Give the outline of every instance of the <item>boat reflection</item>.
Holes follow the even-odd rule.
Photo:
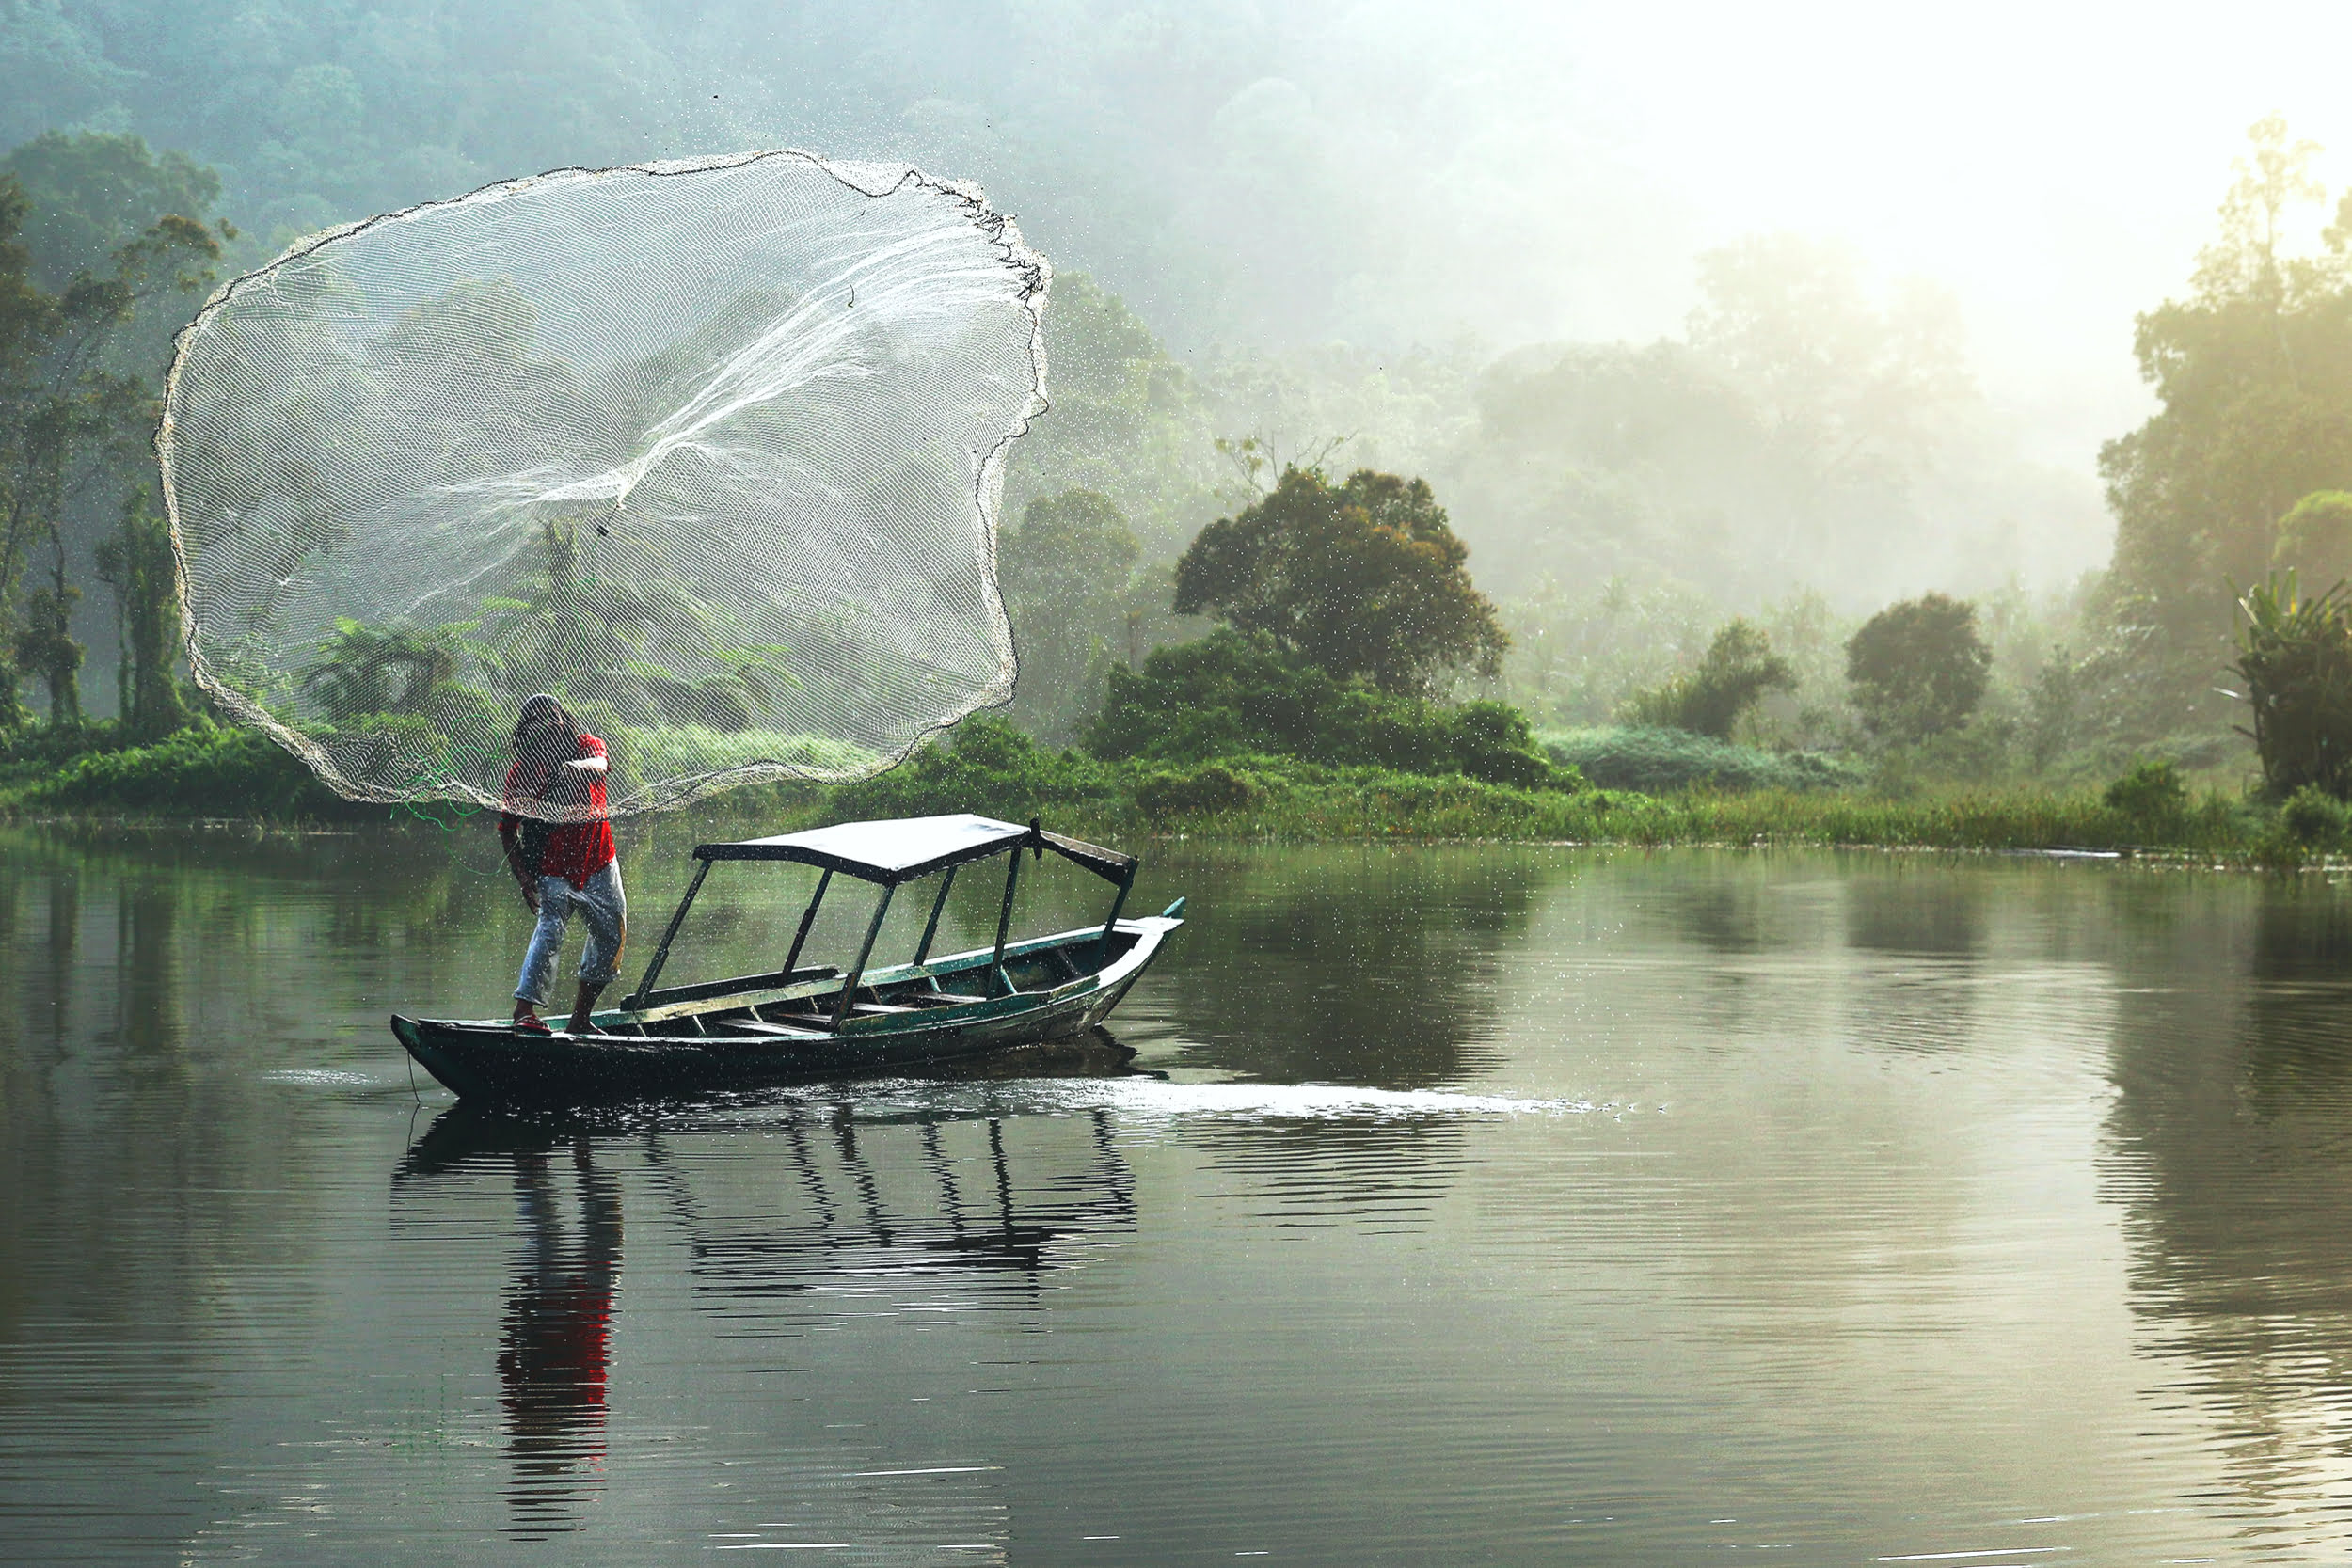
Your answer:
[[[1104,1037],[934,1077],[687,1106],[518,1115],[453,1105],[410,1145],[392,1176],[396,1196],[421,1202],[431,1190],[511,1182],[519,1243],[504,1293],[497,1356],[511,1538],[540,1541],[579,1527],[580,1512],[605,1484],[611,1441],[613,1338],[627,1196],[642,1204],[641,1218],[683,1248],[697,1312],[728,1321],[731,1338],[767,1322],[874,1324],[895,1315],[876,1293],[919,1278],[926,1314],[946,1303],[971,1316],[1034,1313],[1042,1279],[1133,1237],[1136,1185],[1106,1109],[1064,1111],[1039,1079],[1125,1073],[1133,1053]]]

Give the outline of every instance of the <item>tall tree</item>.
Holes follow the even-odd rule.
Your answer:
[[[1467,553],[1425,481],[1359,469],[1336,487],[1318,470],[1288,467],[1271,491],[1234,516],[1218,520],[1203,531],[1178,563],[1174,610],[1181,614],[1211,613],[1243,630],[1266,633],[1287,651],[1340,677],[1363,676],[1385,692],[1426,692],[1456,671],[1495,674],[1509,642],[1491,602],[1474,587],[1466,569]]]
[[[82,591],[65,580],[62,548],[58,549],[52,583],[26,595],[24,610],[15,632],[17,659],[20,670],[40,679],[47,689],[51,724],[57,726],[78,726],[82,718],[77,677],[87,650],[70,634],[72,608],[82,597]]]
[[[95,561],[99,576],[113,590],[123,644],[119,666],[119,712],[125,732],[134,738],[150,739],[167,734],[187,721],[187,702],[175,673],[181,626],[175,560],[166,521],[154,511],[150,494],[144,486],[134,489],[124,503],[116,531],[100,545]]]
[[[152,388],[139,369],[115,364],[108,349],[151,301],[209,286],[220,253],[220,237],[201,220],[180,214],[162,215],[107,253],[103,269],[80,269],[58,290],[44,289],[33,275],[32,253],[24,237],[32,204],[14,176],[0,172],[0,729],[23,721],[16,693],[26,646],[18,636],[20,581],[27,558],[43,541],[59,547],[66,511],[96,482],[141,453],[156,412]],[[44,612],[60,613],[61,598]]]
[[[2191,294],[2139,316],[2135,342],[2139,368],[2161,405],[2138,429],[2106,445],[2099,462],[2118,527],[2107,608],[2116,626],[2153,632],[2153,652],[2182,663],[2178,687],[2194,695],[2219,663],[2233,600],[2231,584],[2256,581],[2271,564],[2280,523],[2298,499],[2313,492],[2352,486],[2352,197],[2312,254],[2293,254],[2282,241],[2296,211],[2326,198],[2311,168],[2318,146],[2291,138],[2282,119],[2257,121],[2220,209],[2219,233],[2200,256]]]

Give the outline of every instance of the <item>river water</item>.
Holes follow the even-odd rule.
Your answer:
[[[1189,895],[1191,922],[1113,1021],[1117,1044],[1035,1059],[1009,1075],[821,1086],[728,1104],[521,1120],[472,1113],[409,1071],[384,1024],[391,1010],[474,1016],[501,1008],[528,923],[478,825],[315,836],[8,832],[0,854],[0,1558],[11,1562],[303,1563],[817,1561],[873,1563],[1699,1563],[2341,1562],[2352,1539],[2352,899],[2329,887],[2103,864],[1907,856],[1470,847],[1150,847],[1136,909]],[[769,967],[803,885],[755,867],[691,924],[675,975]],[[681,882],[692,825],[626,841],[640,957]],[[1023,925],[1074,923],[1101,898],[1047,864],[1025,893]],[[948,912],[964,938],[993,929],[994,890],[974,886]]]

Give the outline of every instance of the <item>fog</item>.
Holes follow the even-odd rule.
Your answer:
[[[1184,499],[1129,474],[1121,504],[1162,515],[1164,545],[1233,501],[1208,440],[1256,435],[1293,453],[1347,436],[1330,460],[1426,470],[1473,546],[1472,571],[1499,600],[1523,596],[1542,573],[1687,584],[1731,610],[1809,586],[1850,613],[1923,588],[2059,595],[2108,560],[2114,532],[2096,481],[2097,451],[2153,407],[2132,359],[2134,316],[2184,291],[2250,121],[2272,111],[2332,149],[2318,171],[2335,188],[2352,167],[2352,103],[2340,87],[2352,11],[2310,4],[2186,10],[2010,4],[1929,9],[1852,4],[1597,6],[1366,2],[773,4],[773,0],[504,0],[455,8],[401,0],[363,12],[246,4],[50,3],[0,13],[0,146],[55,128],[134,131],[221,170],[224,214],[247,230],[246,266],[311,229],[544,167],[774,145],[913,163],[980,183],[1065,275],[1083,273],[1123,304],[1193,377]],[[1790,245],[1816,273],[1788,297],[1862,324],[1857,387],[1908,354],[1942,388],[1901,414],[1916,427],[1829,496],[1819,474],[1756,501],[1757,468],[1692,424],[1632,455],[1572,451],[1540,429],[1498,436],[1496,397],[1529,392],[1563,356],[1691,343],[1715,370],[1739,369],[1698,327],[1705,258],[1743,244]],[[1638,510],[1668,518],[1600,539],[1545,467],[1641,487]]]
[[[2000,4],[1960,8],[1848,4],[1592,6],[1390,3],[1002,8],[946,49],[922,46],[935,21],[903,19],[876,37],[908,97],[890,127],[886,91],[814,112],[805,28],[776,26],[729,71],[732,141],[797,135],[841,147],[861,134],[918,162],[970,168],[1068,264],[1091,269],[1181,345],[1342,340],[1383,347],[1473,337],[1502,348],[1553,339],[1649,339],[1677,332],[1694,303],[1693,257],[1746,233],[1784,230],[1848,242],[1881,277],[1924,277],[1955,293],[1986,394],[2014,418],[2029,455],[2088,472],[2098,443],[2131,426],[2148,407],[2129,356],[2133,315],[2181,289],[2249,122],[2271,111],[2332,150],[2352,150],[2352,104],[2341,84],[2352,10],[2312,4],[2213,8]]]

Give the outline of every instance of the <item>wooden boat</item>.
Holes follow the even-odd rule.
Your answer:
[[[1120,918],[1138,864],[1135,857],[1041,830],[969,815],[853,823],[775,837],[697,846],[695,874],[635,990],[614,1008],[594,1013],[589,1034],[517,1032],[507,1020],[445,1021],[392,1017],[392,1030],[411,1055],[441,1083],[464,1098],[559,1102],[717,1091],[932,1064],[1073,1037],[1101,1024],[1182,923],[1182,897],[1157,917]],[[821,872],[781,968],[770,973],[657,990],[657,983],[688,913],[714,864],[734,862],[788,863]],[[1023,851],[1056,853],[1115,885],[1111,911],[1103,925],[1014,942],[1008,940]],[[1000,855],[1009,856],[996,939],[993,946],[936,958],[930,956],[948,892],[960,868]],[[877,885],[881,892],[852,967],[798,964],[818,910],[836,874]],[[922,936],[909,962],[872,969],[873,947],[898,888],[936,875],[940,880]]]

